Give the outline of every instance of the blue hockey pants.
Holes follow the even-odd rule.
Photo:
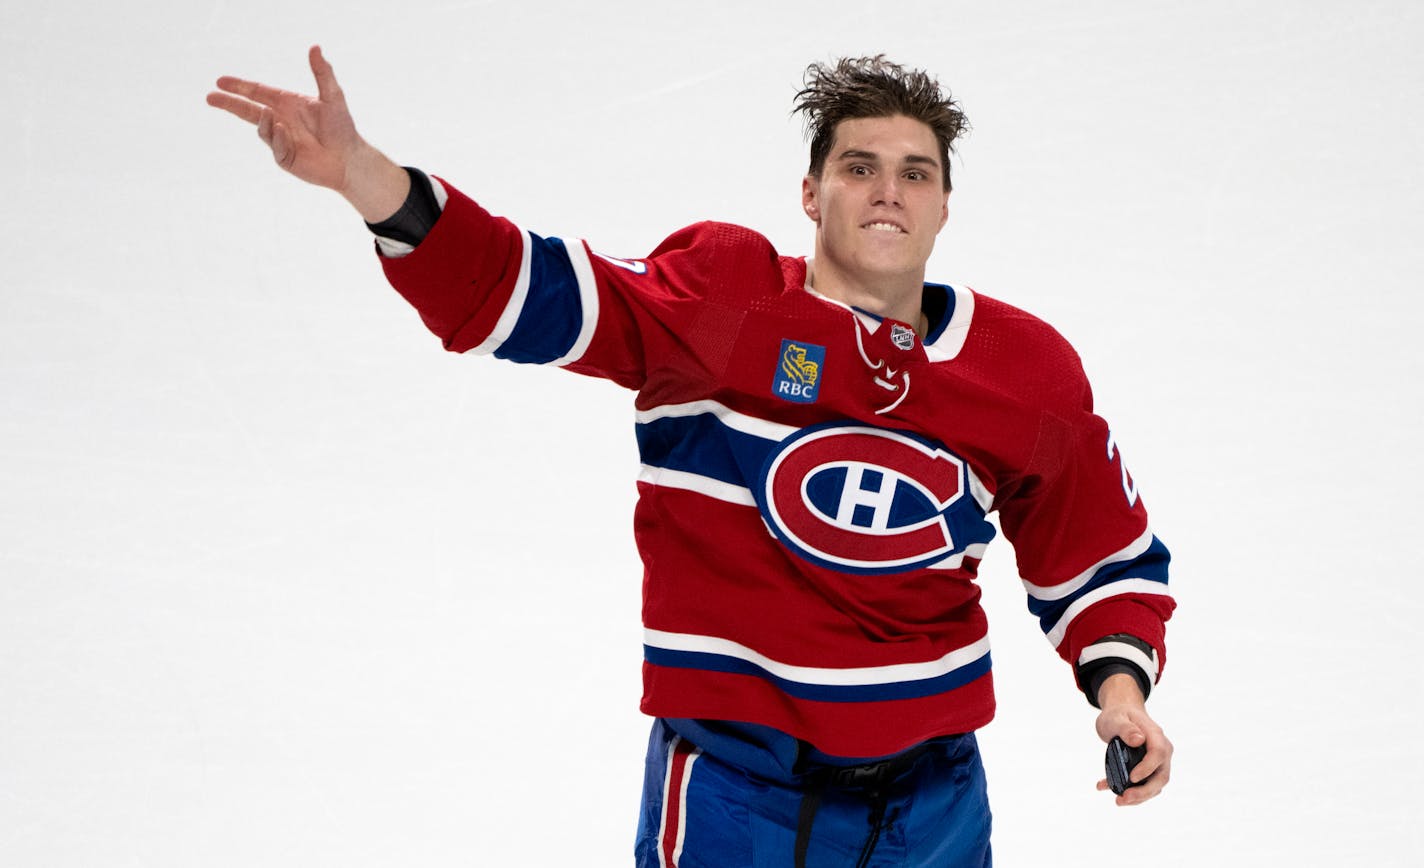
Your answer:
[[[989,868],[990,815],[983,768],[973,734],[937,739],[884,761],[849,767],[799,763],[795,775],[773,780],[705,753],[658,720],[650,738],[636,851],[636,868],[943,868]]]

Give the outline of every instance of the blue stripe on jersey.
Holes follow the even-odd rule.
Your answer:
[[[925,679],[882,684],[856,685],[828,685],[803,683],[777,676],[752,662],[735,657],[705,652],[673,650],[644,645],[645,660],[651,664],[671,668],[690,669],[755,676],[770,682],[785,694],[801,699],[830,702],[865,702],[920,698],[949,692],[967,684],[988,673],[992,667],[988,651],[980,657],[943,675]]]
[[[1154,534],[1151,544],[1141,555],[1128,560],[1106,564],[1095,573],[1089,581],[1072,594],[1060,599],[1048,601],[1028,597],[1028,608],[1033,615],[1039,618],[1041,627],[1046,634],[1052,630],[1069,607],[1079,599],[1114,582],[1127,579],[1139,579],[1167,584],[1170,555],[1164,544]]]
[[[511,334],[493,353],[496,357],[520,363],[545,364],[561,358],[572,348],[580,333],[583,318],[578,281],[563,241],[557,238],[546,239],[532,233],[525,233],[532,240],[528,294]]]
[[[735,485],[747,486],[759,476],[761,468],[776,442],[739,431],[724,424],[712,413],[693,416],[667,417],[635,425],[641,463],[649,466],[691,473]]]
[[[952,288],[942,284],[925,283],[923,293],[927,296],[933,292],[942,302],[945,309],[941,312],[936,312],[937,316],[931,316],[928,332],[923,339],[924,344],[932,344],[941,337],[953,317],[956,305],[956,297]],[[927,298],[921,307],[928,313],[939,304],[931,299]]]

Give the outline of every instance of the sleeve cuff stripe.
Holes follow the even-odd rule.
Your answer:
[[[434,176],[427,176],[435,200],[442,213],[448,201],[449,193],[442,180]]]
[[[1147,677],[1148,683],[1156,684],[1158,677],[1158,668],[1155,651],[1150,655],[1144,653],[1139,649],[1127,643],[1113,642],[1101,642],[1085,647],[1078,660],[1079,667],[1095,662],[1110,658],[1132,665],[1141,670]]]
[[[382,236],[375,236],[376,243],[382,255],[389,259],[400,258],[409,254],[415,249],[411,244]]]

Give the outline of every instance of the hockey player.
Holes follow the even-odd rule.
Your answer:
[[[642,260],[607,257],[582,242],[539,237],[485,211],[451,184],[396,165],[358,136],[331,67],[315,46],[310,53],[316,98],[224,76],[207,101],[253,124],[280,166],[300,179],[341,192],[373,229],[384,272],[447,347],[604,377],[637,391],[637,433],[642,464],[634,532],[645,564],[644,711],[654,717],[636,855],[639,866],[988,865],[990,817],[974,732],[994,714],[987,633],[974,573],[994,530],[985,517],[993,509],[1015,547],[1031,610],[1099,713],[1097,734],[1146,750],[1118,804],[1141,804],[1167,784],[1173,748],[1144,705],[1165,661],[1164,625],[1174,606],[1166,588],[1168,562],[1070,346],[1041,320],[966,288],[925,283],[925,265],[947,214],[951,147],[966,123],[956,104],[926,74],[872,57],[810,67],[796,107],[807,115],[812,142],[801,205],[816,229],[813,258],[782,257],[759,235],[742,227],[705,223],[679,230]]]

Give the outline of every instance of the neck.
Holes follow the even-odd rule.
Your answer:
[[[923,270],[917,275],[907,275],[903,279],[867,281],[856,280],[840,273],[822,258],[807,259],[807,284],[818,293],[839,302],[868,312],[882,318],[893,319],[910,325],[923,338],[927,335],[928,321],[922,310],[923,298]]]

